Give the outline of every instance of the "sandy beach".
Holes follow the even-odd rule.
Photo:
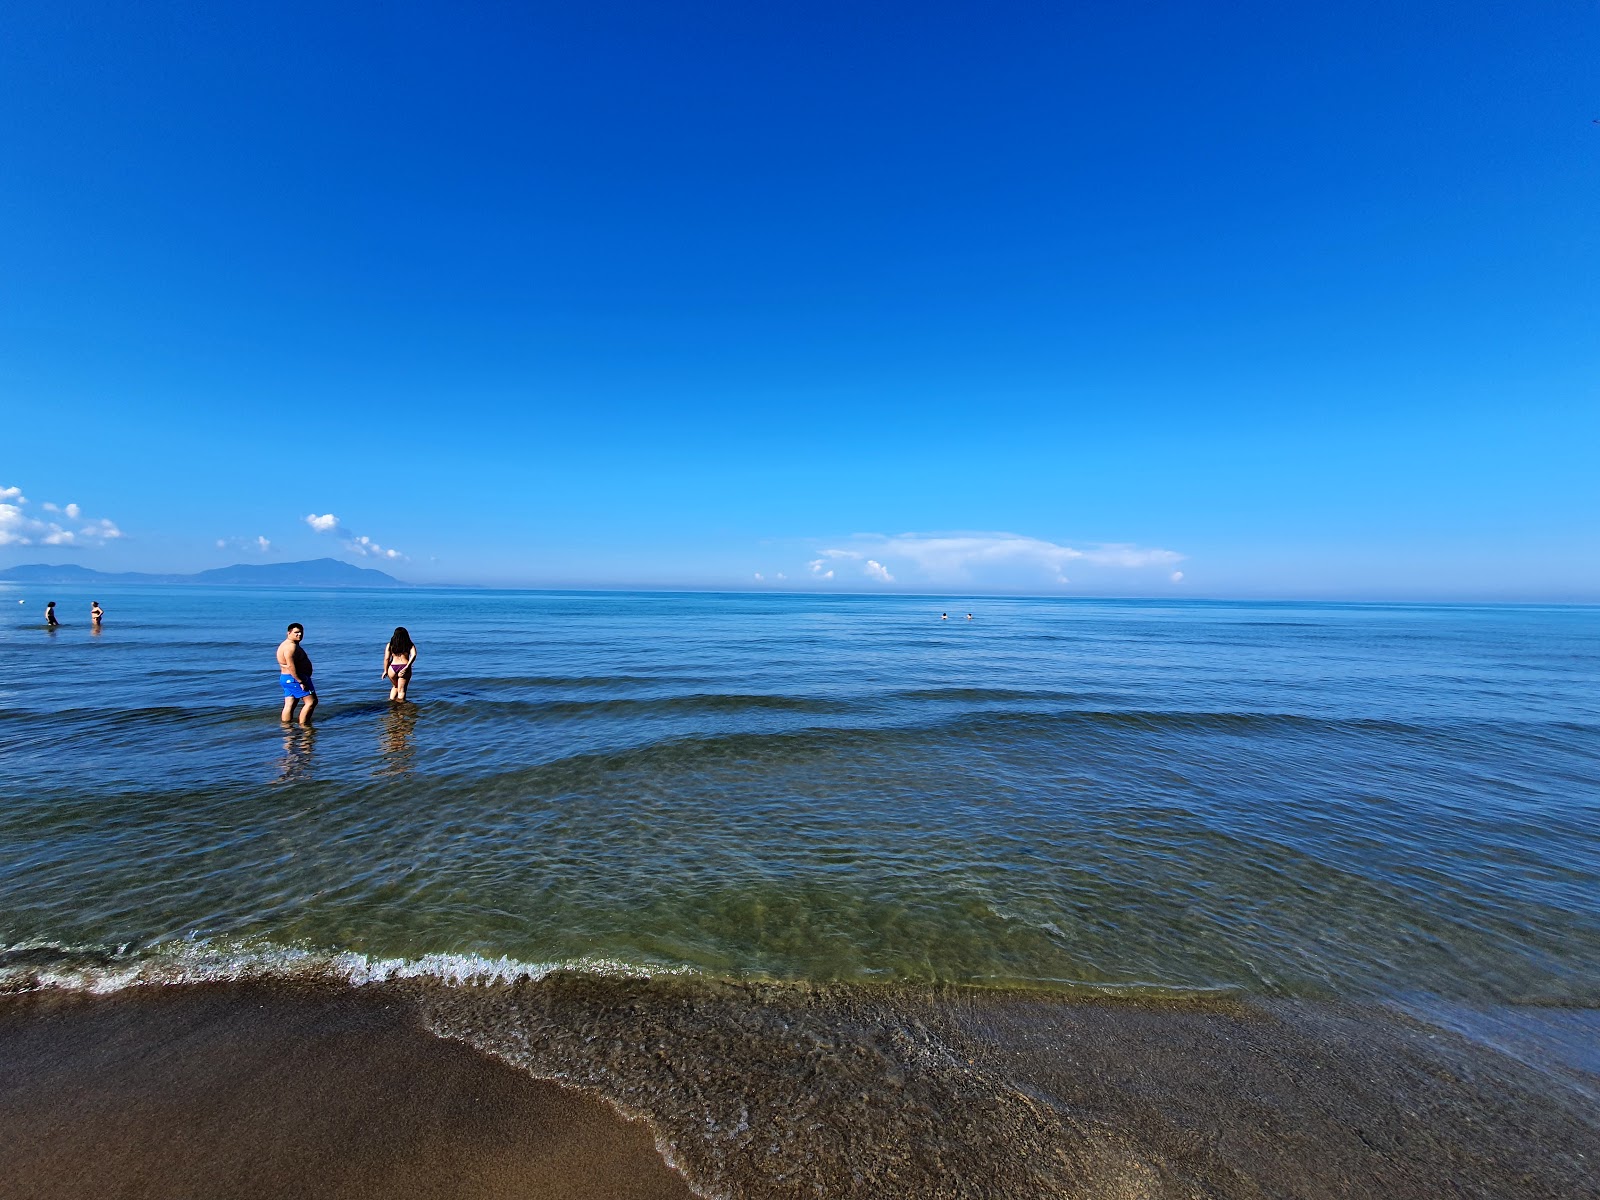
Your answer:
[[[1334,1197],[1562,1200],[1599,1194],[1589,1166],[1600,1153],[1592,1103],[1503,1055],[1404,1019],[1319,1004],[1073,1002],[1020,994],[730,985],[560,976],[501,987],[238,984],[136,989],[108,997],[31,993],[0,1002],[0,1110],[9,1194],[32,1197],[523,1197],[616,1200],[717,1197]]]
[[[465,1200],[680,1200],[691,1193],[657,1154],[648,1131],[595,1099],[530,1077],[460,1045],[431,1036],[418,1027],[413,1004],[334,990],[202,987],[113,997],[37,996],[8,999],[0,1008],[0,1125],[5,1195],[19,1197],[218,1197],[450,1197]]]

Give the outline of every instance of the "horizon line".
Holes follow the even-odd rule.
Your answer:
[[[1071,593],[1024,591],[973,591],[969,592],[881,589],[853,589],[813,590],[775,586],[751,587],[730,585],[639,583],[559,583],[413,582],[390,576],[402,589],[580,594],[783,596],[830,598],[983,599],[1067,601],[1071,602],[1130,601],[1157,603],[1328,604],[1402,606],[1598,607],[1600,599],[1544,599],[1471,596],[1408,597],[1193,593],[1173,596],[1144,593]],[[370,592],[391,589],[350,584],[255,584],[199,582],[194,572],[186,583],[173,580],[104,580],[109,586],[236,588],[251,590],[274,588],[331,591]],[[93,580],[51,583],[0,578],[0,588],[72,588],[92,585]],[[177,572],[98,572],[104,575],[183,575]],[[236,563],[231,566],[293,566],[299,563],[267,564]],[[81,564],[18,564],[32,566],[73,566]]]

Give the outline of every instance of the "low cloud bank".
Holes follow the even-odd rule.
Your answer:
[[[30,502],[18,486],[0,487],[0,545],[98,546],[125,536],[111,519],[85,517],[78,503],[59,505],[52,502],[41,503],[39,511],[49,516],[34,516],[29,512]]]
[[[857,578],[879,583],[897,582],[954,585],[1004,586],[1044,582],[1060,585],[1072,583],[1067,569],[1090,571],[1164,569],[1171,583],[1182,579],[1182,573],[1171,569],[1185,557],[1172,550],[1121,543],[1106,543],[1075,547],[1002,531],[946,534],[907,533],[898,535],[860,534],[821,550],[807,565],[811,578],[830,581],[838,570],[844,579]]]

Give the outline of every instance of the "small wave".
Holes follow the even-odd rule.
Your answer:
[[[202,708],[172,705],[156,705],[145,707],[122,709],[103,707],[58,708],[36,710],[13,708],[0,712],[0,720],[34,723],[47,716],[52,726],[69,727],[81,722],[95,724],[105,729],[118,729],[148,721],[179,721],[210,720],[242,711],[238,707],[216,708]]]
[[[991,709],[954,712],[931,720],[908,713],[881,723],[806,724],[773,732],[748,729],[685,732],[644,738],[630,745],[584,748],[487,774],[479,764],[456,776],[441,772],[433,776],[441,787],[451,778],[474,788],[520,786],[542,791],[562,791],[580,781],[615,772],[671,772],[736,764],[745,771],[781,768],[828,756],[877,754],[931,747],[947,748],[980,740],[987,748],[1048,736],[1058,745],[1063,734],[1078,734],[1086,738],[1175,734],[1258,736],[1353,733],[1411,737],[1435,744],[1445,732],[1388,721],[1327,719],[1284,714],[1072,709],[1057,711]],[[524,711],[531,716],[561,714],[551,706],[528,703]],[[473,706],[462,705],[460,711],[466,716]]]
[[[550,711],[582,713],[589,712],[631,714],[655,712],[732,712],[763,710],[816,713],[834,713],[848,711],[852,706],[845,702],[812,697],[772,694],[701,693],[690,695],[636,698],[616,698],[585,703],[557,702],[550,706]]]
[[[1299,714],[1241,711],[1169,710],[1079,710],[1057,715],[1064,720],[1106,727],[1144,728],[1185,731],[1239,732],[1301,729],[1312,731],[1359,731],[1424,736],[1434,731],[1408,723],[1369,718],[1331,718]]]
[[[1075,709],[1052,712],[994,710],[956,713],[934,720],[913,720],[878,726],[815,726],[773,733],[738,731],[659,739],[631,748],[580,753],[540,765],[536,771],[577,767],[624,768],[660,758],[677,762],[692,757],[714,760],[730,758],[763,762],[781,762],[841,749],[879,750],[887,747],[975,738],[989,741],[1076,729],[1088,732],[1133,732],[1264,734],[1292,731],[1381,733],[1426,738],[1437,737],[1436,731],[1396,722],[1364,719],[1340,720],[1282,714],[1172,711]]]
[[[608,688],[652,686],[658,687],[667,684],[690,684],[703,682],[699,677],[667,674],[652,675],[611,674],[574,676],[553,675],[432,677],[430,681],[433,686],[446,689],[493,690],[524,688],[564,688],[578,690]]]
[[[1277,620],[1243,620],[1229,623],[1231,628],[1325,628],[1324,623],[1312,621]]]
[[[968,687],[936,687],[904,690],[892,694],[891,699],[910,701],[928,701],[975,704],[1017,702],[1083,703],[1089,701],[1104,703],[1117,698],[1094,693],[1078,693],[1044,690]]]
[[[57,970],[70,963],[85,969],[112,967],[120,956],[127,953],[128,947],[109,948],[88,946],[78,947],[52,942],[24,942],[0,949],[0,979],[4,979],[4,972],[36,969]]]
[[[830,714],[850,711],[853,706],[847,702],[812,697],[766,694],[705,693],[651,697],[613,697],[588,700],[556,699],[500,698],[493,694],[454,692],[427,699],[427,705],[458,713],[494,718],[645,717],[655,715],[698,714],[732,714],[761,711]]]
[[[413,958],[379,957],[352,951],[321,951],[264,943],[234,944],[195,942],[137,950],[126,947],[81,947],[45,942],[25,942],[0,949],[0,994],[47,990],[103,995],[131,988],[209,983],[277,982],[322,982],[364,986],[412,980],[433,982],[453,987],[501,985],[542,979],[558,971],[602,978],[647,978],[691,972],[679,967],[646,968],[617,960],[593,957],[550,963],[531,963],[503,956],[496,959],[469,953],[428,953]]]
[[[1428,739],[1451,733],[1450,727],[1430,727],[1378,718],[1347,718],[1271,712],[1065,707],[1052,710],[994,707],[951,712],[931,719],[918,719],[913,709],[890,723],[811,727],[778,733],[717,732],[660,740],[620,753],[629,756],[656,749],[697,746],[709,749],[754,738],[762,741],[848,739],[877,743],[998,732],[1013,734],[1074,728],[1090,730],[1252,734],[1289,732],[1381,734]],[[707,694],[650,698],[615,698],[595,701],[455,699],[434,702],[458,710],[484,709],[495,715],[547,716],[626,715],[756,711],[762,710],[827,715],[862,712],[862,703],[809,697],[762,695]],[[947,699],[970,704],[986,700],[999,704],[1081,702],[1085,697],[1038,693],[1011,693],[981,689],[936,689],[915,693],[895,693],[893,699]]]
[[[170,942],[149,946],[98,946],[29,940],[0,948],[0,995],[52,991],[105,995],[136,988],[228,983],[322,983],[359,987],[409,982],[456,988],[499,987],[542,980],[554,975],[593,980],[683,979],[713,986],[793,988],[879,986],[895,990],[925,986],[894,980],[817,983],[776,979],[764,973],[713,973],[682,963],[641,963],[594,955],[543,963],[462,952],[433,952],[410,957],[373,955],[351,950],[319,950],[264,941],[205,941]],[[1046,993],[1082,999],[1113,998],[1154,1002],[1234,998],[1244,995],[1237,987],[1019,976],[997,973],[958,983],[941,983],[939,989],[976,992]]]

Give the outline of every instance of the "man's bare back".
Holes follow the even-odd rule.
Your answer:
[[[308,724],[317,700],[312,679],[312,664],[308,654],[300,644],[303,637],[303,627],[296,622],[288,627],[286,638],[277,648],[276,658],[284,694],[284,699],[281,719],[286,722],[292,718],[295,703],[303,702],[299,720],[302,725]]]
[[[299,644],[299,630],[294,636],[283,641],[277,649],[277,662],[281,673],[293,676],[304,687],[311,673],[311,662],[306,652]]]

